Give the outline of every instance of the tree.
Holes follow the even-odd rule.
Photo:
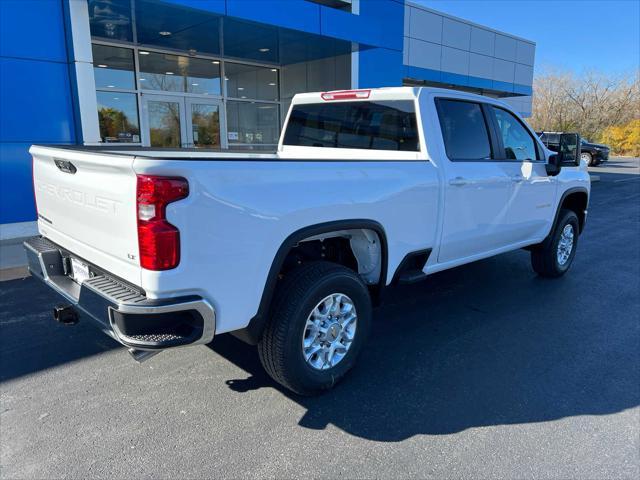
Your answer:
[[[533,110],[530,122],[536,130],[553,131],[576,131],[589,140],[597,141],[602,139],[605,132],[614,127],[620,127],[640,118],[640,76],[617,77],[592,71],[577,75],[573,73],[548,70],[534,80]],[[632,134],[633,128],[621,129],[627,135]],[[613,130],[609,130],[609,136],[613,135]]]

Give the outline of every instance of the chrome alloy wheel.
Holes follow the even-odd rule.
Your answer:
[[[557,249],[557,261],[560,266],[564,266],[570,258],[573,249],[574,243],[574,229],[571,224],[567,224],[563,228]]]
[[[590,167],[592,158],[591,155],[588,153],[581,153],[581,160],[584,160],[586,163],[588,167],[589,165]]]
[[[335,366],[344,359],[354,340],[357,326],[357,313],[352,300],[346,295],[339,293],[333,293],[320,301],[308,316],[303,334],[302,343],[303,354],[306,361],[311,367],[317,370],[324,370]]]

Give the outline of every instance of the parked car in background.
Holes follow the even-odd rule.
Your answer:
[[[585,161],[588,166],[596,166],[609,160],[610,147],[606,145],[592,143],[581,137],[581,159]],[[562,132],[536,132],[544,144],[550,149],[555,151],[559,146],[559,140]]]
[[[372,307],[383,300],[386,286],[416,282],[436,272],[519,248],[530,250],[533,270],[544,277],[560,277],[570,268],[586,218],[591,181],[581,160],[578,134],[562,134],[558,154],[545,148],[531,129],[508,105],[490,98],[467,93],[431,88],[389,88],[381,89],[298,94],[293,99],[277,151],[270,154],[192,150],[123,149],[55,146],[32,146],[33,172],[40,235],[25,242],[31,273],[59,293],[65,303],[54,310],[56,320],[74,324],[80,316],[94,320],[100,329],[130,349],[139,361],[165,349],[209,343],[215,336],[229,331],[249,343],[257,345],[262,365],[276,381],[299,394],[314,394],[330,388],[352,368],[371,327]]]

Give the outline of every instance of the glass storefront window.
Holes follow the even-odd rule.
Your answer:
[[[276,101],[279,99],[278,88],[278,70],[275,68],[268,68],[225,62],[225,78],[227,86],[227,95],[234,98]]]
[[[97,88],[135,89],[135,80],[133,54],[131,49],[92,44],[95,83]]]
[[[278,144],[279,128],[278,113],[279,105],[251,102],[229,101],[227,104],[227,136],[229,145],[233,146],[271,144]]]
[[[97,94],[98,113],[101,141],[105,143],[140,143],[140,136],[137,101],[136,94],[115,92],[99,92]]]
[[[89,0],[88,5],[91,35],[114,41],[133,41],[132,26],[131,4],[130,0]]]
[[[215,60],[209,60],[166,54],[157,53],[140,50],[139,55],[140,72],[139,77],[140,89],[157,90],[188,93],[221,95],[220,77],[220,62]]]

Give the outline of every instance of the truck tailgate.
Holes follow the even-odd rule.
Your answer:
[[[30,150],[33,160],[33,178],[38,217],[38,226],[41,234],[79,257],[136,285],[140,283],[140,269],[138,257],[136,206],[136,175],[132,167],[134,155],[116,155],[51,147],[33,146]]]

